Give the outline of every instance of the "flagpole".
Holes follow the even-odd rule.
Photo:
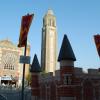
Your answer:
[[[25,73],[25,62],[23,65],[23,70],[22,83],[22,88],[21,97],[22,99],[20,100],[24,100],[24,85]],[[24,53],[24,56],[26,56],[27,44],[27,37],[26,40]]]

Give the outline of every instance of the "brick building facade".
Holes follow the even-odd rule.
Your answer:
[[[66,35],[65,34],[63,40],[59,55],[58,60],[60,63],[60,69],[55,71],[55,75],[54,77],[52,72],[48,73],[45,73],[41,72],[39,63],[36,54],[34,57],[32,65],[30,71],[31,71],[31,75],[32,81],[31,80],[32,98],[34,100],[100,100],[100,74],[99,69],[88,69],[88,72],[86,73],[85,74],[82,70],[82,68],[78,68],[74,66],[74,61],[76,61],[76,59],[73,51],[69,41]]]

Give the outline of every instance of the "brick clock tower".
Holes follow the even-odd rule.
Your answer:
[[[53,11],[49,9],[45,16],[44,15],[43,21],[42,36],[42,44],[41,49],[42,47],[41,52],[41,64],[42,70],[46,72],[46,73],[51,72],[53,72],[54,75],[55,72],[57,60],[57,57],[56,52],[57,54],[56,50],[57,52],[57,33],[56,22],[56,18],[53,13]]]

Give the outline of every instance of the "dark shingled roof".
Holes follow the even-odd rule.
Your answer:
[[[67,35],[64,35],[63,41],[62,44],[58,58],[58,61],[65,60],[69,60],[76,61],[76,58],[73,51],[69,41],[67,37]]]
[[[34,57],[30,70],[30,72],[41,72],[41,70],[39,62],[36,54],[35,53]]]

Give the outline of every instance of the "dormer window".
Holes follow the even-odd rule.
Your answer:
[[[73,75],[69,74],[64,74],[64,80],[63,80],[65,85],[71,85],[71,80],[72,82],[71,76]]]

